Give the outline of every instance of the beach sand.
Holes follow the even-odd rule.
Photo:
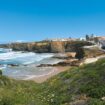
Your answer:
[[[66,66],[62,67],[63,66],[57,66],[59,67],[54,67],[53,71],[46,75],[38,76],[39,77],[34,77],[28,80],[36,81],[34,82],[38,83],[42,83],[46,81],[48,79],[54,76],[55,75],[56,75],[62,72],[66,71],[71,68],[70,66]]]

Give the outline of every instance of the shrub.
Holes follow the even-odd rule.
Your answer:
[[[0,70],[0,75],[2,75],[2,70]]]
[[[0,105],[14,105],[13,100],[11,98],[7,97],[2,97],[4,98],[0,99]]]
[[[105,101],[101,101],[100,99],[91,98],[93,99],[90,99],[88,105],[105,105]]]

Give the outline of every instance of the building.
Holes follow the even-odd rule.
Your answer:
[[[86,41],[86,38],[84,37],[82,37],[78,40],[82,41]]]
[[[72,38],[55,38],[53,39],[46,39],[42,41],[76,41],[78,39]]]

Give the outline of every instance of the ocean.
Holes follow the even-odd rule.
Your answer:
[[[0,48],[0,69],[2,70],[3,74],[4,75],[5,75],[12,78],[16,79],[25,80],[31,79],[35,77],[46,75],[47,75],[53,72],[54,68],[55,67],[37,67],[38,65],[43,64],[55,64],[61,61],[60,59],[52,58],[55,54],[51,53],[42,53],[40,54],[31,52],[13,51],[10,49],[8,49]],[[16,66],[10,66],[12,65],[18,65]]]

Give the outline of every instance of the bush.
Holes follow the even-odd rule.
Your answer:
[[[11,98],[7,97],[2,97],[4,98],[0,99],[0,105],[14,105],[13,100]]]
[[[89,104],[87,105],[105,105],[105,101],[101,101],[103,100],[92,98],[94,99],[90,99],[89,102]]]
[[[0,75],[2,75],[2,70],[0,70]]]
[[[76,51],[76,58],[80,60],[81,59],[83,59],[85,54],[83,48],[77,48]]]

